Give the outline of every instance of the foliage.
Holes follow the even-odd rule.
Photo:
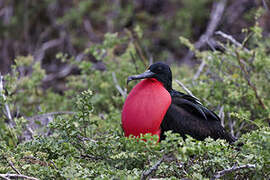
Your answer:
[[[231,125],[235,126],[237,136],[241,134],[240,132],[263,126],[267,126],[269,122],[270,93],[264,89],[270,89],[269,82],[269,47],[270,39],[261,37],[261,30],[256,24],[250,31],[244,30],[248,34],[242,45],[236,48],[235,44],[221,44],[224,51],[206,51],[200,52],[196,51],[197,57],[201,58],[207,65],[200,77],[190,85],[191,90],[196,94],[201,94],[199,96],[204,103],[213,108],[219,106],[219,110],[223,106],[225,114],[225,119],[229,119]],[[181,39],[188,47],[191,44],[182,38]]]
[[[9,0],[1,3],[0,24],[0,46],[2,50],[0,53],[1,66],[0,67],[1,72],[7,73],[10,69],[10,65],[14,63],[14,58],[18,56],[32,54],[34,58],[41,62],[43,68],[48,72],[52,72],[56,73],[63,64],[55,62],[55,55],[60,51],[74,56],[82,52],[88,45],[102,42],[104,35],[108,32],[115,32],[124,33],[126,29],[133,29],[139,26],[144,30],[144,38],[140,42],[145,48],[148,53],[151,53],[154,59],[179,59],[186,53],[186,49],[176,40],[180,35],[195,41],[199,39],[200,35],[204,32],[210,18],[210,14],[213,3],[218,1],[208,0],[114,0],[113,1],[107,0],[92,1],[86,0],[74,1],[52,0],[47,0],[40,2],[31,0],[23,1]],[[251,0],[238,3],[232,0],[228,0],[227,16],[225,15],[220,24],[223,24],[222,28],[229,33],[235,34],[235,29],[238,30],[254,23],[254,19],[248,17],[254,17],[254,12],[258,7],[260,2]],[[234,19],[238,20],[234,24]]]
[[[124,137],[120,123],[121,110],[124,98],[115,86],[119,85],[125,93],[125,80],[128,75],[143,72],[148,64],[140,53],[138,45],[129,31],[122,35],[107,33],[102,43],[94,44],[85,50],[85,57],[80,63],[73,57],[60,52],[57,56],[60,62],[77,66],[79,73],[69,76],[66,80],[66,90],[60,94],[55,92],[51,89],[42,89],[42,83],[45,73],[40,64],[30,56],[17,57],[16,62],[9,74],[4,77],[5,93],[8,100],[1,99],[1,108],[7,103],[14,118],[10,123],[3,112],[0,116],[1,131],[0,136],[0,173],[14,173],[10,163],[23,174],[44,179],[114,179],[139,179],[145,170],[149,169],[159,160],[164,159],[152,177],[177,179],[181,178],[200,179],[210,179],[216,172],[236,166],[248,164],[254,164],[256,168],[248,168],[226,174],[225,179],[266,179],[270,177],[270,164],[269,160],[270,142],[270,130],[267,124],[269,119],[270,93],[264,89],[269,89],[269,39],[262,38],[260,29],[256,26],[249,32],[251,33],[241,47],[236,47],[230,43],[222,44],[222,51],[209,51],[197,52],[197,56],[208,64],[198,79],[191,81],[194,73],[185,67],[172,66],[174,78],[179,79],[207,106],[211,109],[224,106],[225,120],[226,129],[232,128],[236,134],[241,135],[236,145],[229,145],[223,140],[214,141],[210,138],[203,141],[198,141],[189,137],[184,141],[179,135],[168,132],[166,140],[157,144],[157,136],[152,137],[148,134],[138,139]],[[29,141],[24,141],[25,133],[30,131],[26,128],[33,128],[29,122],[34,119],[35,124],[42,124],[44,120],[35,116],[53,111],[69,111],[70,113],[55,116],[45,128],[49,132],[45,134],[34,133]],[[106,70],[102,71],[94,68],[94,64],[87,58],[91,53],[97,61],[105,63]],[[142,37],[140,28],[137,28],[134,37]],[[126,45],[121,53],[117,52],[119,46]],[[258,98],[263,102],[264,107],[260,104]],[[241,142],[244,146],[236,146]],[[132,83],[127,90],[131,89]],[[173,84],[176,90],[177,85]],[[252,85],[256,87],[255,91]]]

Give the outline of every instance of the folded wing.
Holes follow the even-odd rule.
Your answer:
[[[214,139],[226,139],[229,143],[233,143],[236,139],[231,136],[230,134],[225,131],[224,127],[222,127],[219,117],[212,111],[203,106],[199,101],[199,100],[194,97],[175,91],[171,94],[172,98],[172,102],[162,122],[161,127],[162,132],[161,139],[165,139],[164,132],[170,130],[171,130],[175,133],[180,133],[183,138],[187,134],[198,140],[203,140],[208,137],[212,137]]]

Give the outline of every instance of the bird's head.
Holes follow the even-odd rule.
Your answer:
[[[127,80],[127,84],[128,83],[133,80],[150,78],[154,78],[161,82],[165,88],[169,91],[172,89],[172,73],[169,66],[167,64],[160,62],[159,62],[151,65],[148,69],[148,70],[141,74],[137,75],[129,76]]]

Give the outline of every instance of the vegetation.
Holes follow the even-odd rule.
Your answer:
[[[130,30],[118,33],[106,33],[103,40],[92,44],[88,47],[83,47],[83,37],[73,39],[77,47],[83,49],[83,56],[75,55],[56,49],[55,64],[59,64],[65,70],[70,68],[74,71],[67,76],[60,76],[61,81],[55,81],[49,73],[46,64],[49,60],[42,63],[36,60],[35,54],[24,56],[17,56],[8,73],[0,78],[0,150],[0,178],[12,178],[7,174],[20,174],[41,179],[146,179],[150,177],[178,179],[182,178],[197,179],[213,179],[217,178],[234,179],[270,179],[270,90],[270,39],[263,35],[263,30],[258,24],[262,11],[257,11],[255,25],[242,31],[243,41],[239,44],[229,38],[223,38],[216,42],[217,46],[213,49],[198,51],[187,38],[181,37],[179,41],[177,28],[173,33],[173,44],[182,43],[182,47],[186,46],[195,52],[195,57],[205,64],[194,68],[187,65],[171,64],[174,78],[180,80],[205,105],[220,115],[225,127],[234,135],[239,138],[235,145],[230,145],[223,140],[215,141],[209,138],[204,141],[198,141],[189,137],[184,141],[179,135],[168,132],[166,140],[156,144],[157,138],[147,134],[139,139],[124,137],[121,127],[121,111],[126,95],[137,82],[132,82],[126,88],[126,78],[130,75],[142,72],[148,67],[150,57],[141,43],[148,45],[146,38],[149,32],[145,32],[146,21]],[[75,25],[79,26],[89,7],[96,7],[101,14],[90,13],[99,23],[105,21],[102,14],[106,11],[105,6],[89,1],[80,1],[57,21],[69,26]],[[184,5],[190,7],[188,3],[202,7],[211,1],[205,0],[197,4],[193,1],[183,1]],[[188,23],[182,31],[187,31],[186,37],[191,38],[190,26]],[[205,16],[196,15],[197,11],[193,11],[192,18],[205,18]],[[126,17],[125,9],[119,12],[118,17]],[[173,88],[184,91],[174,80]],[[145,13],[142,18],[151,18],[152,14]],[[58,82],[57,86],[49,86],[50,81]],[[134,8],[127,3],[123,4],[126,9]],[[44,3],[56,3],[59,1],[44,1]],[[40,5],[40,12],[47,6]],[[76,33],[76,28],[71,28],[72,33]],[[167,27],[169,33],[170,25],[162,24]],[[190,18],[180,14],[181,18]],[[1,28],[6,33],[11,31]],[[9,26],[19,25],[15,22]],[[119,21],[119,28],[123,22]],[[30,4],[35,5],[34,1]]]

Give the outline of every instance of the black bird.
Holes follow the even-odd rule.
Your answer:
[[[231,144],[237,140],[227,132],[221,124],[220,118],[212,111],[203,106],[201,102],[197,98],[172,89],[172,73],[169,66],[160,62],[150,66],[147,71],[141,74],[128,77],[127,83],[130,81],[138,79],[145,79],[135,86],[130,93],[125,102],[122,113],[122,126],[126,136],[132,135],[136,136],[147,133],[155,134],[159,135],[161,141],[165,138],[164,132],[170,130],[174,133],[178,133],[185,138],[187,134],[198,140],[203,140],[208,137],[215,139],[224,139]]]

